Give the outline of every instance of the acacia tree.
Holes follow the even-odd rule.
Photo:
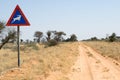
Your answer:
[[[0,49],[7,43],[10,41],[13,42],[16,38],[16,31],[10,31],[7,36],[3,39],[2,40],[2,44],[0,45]]]
[[[54,39],[59,42],[60,41],[64,40],[63,39],[63,34],[65,36],[67,34],[61,31],[59,32],[55,32],[55,34],[53,35],[55,35]]]
[[[34,38],[35,36],[38,43],[39,43],[41,39],[43,36],[43,32],[37,31],[36,31],[34,35]]]
[[[5,27],[5,23],[0,21],[0,34],[2,34],[0,37],[1,42],[0,49],[7,43],[10,41],[12,42],[15,41],[16,37],[16,31],[14,29],[10,30],[9,29]],[[3,33],[6,33],[7,36],[6,37]],[[5,32],[3,32],[3,31],[4,31]]]

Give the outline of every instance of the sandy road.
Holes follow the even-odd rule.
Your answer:
[[[107,59],[104,57],[103,57],[99,54],[89,47],[81,43],[80,44],[78,50],[79,48],[79,55],[77,61],[76,60],[75,64],[71,69],[70,74],[69,72],[68,76],[70,80],[120,80],[120,66],[114,64],[111,60]]]

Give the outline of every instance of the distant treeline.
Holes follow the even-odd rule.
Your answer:
[[[77,36],[75,34],[71,34],[70,37],[69,37],[65,39],[64,36],[66,36],[66,33],[62,31],[47,31],[46,34],[42,34],[44,33],[42,32],[38,30],[39,31],[37,31],[33,34],[34,36],[33,35],[34,39],[32,40],[30,40],[28,39],[24,41],[22,38],[20,41],[22,43],[46,43],[50,46],[52,46],[58,44],[60,42],[72,42],[77,41]],[[17,33],[14,28],[11,28],[5,27],[5,23],[1,21],[0,22],[0,49],[7,43],[15,43],[17,40]]]
[[[82,40],[85,41],[102,41],[115,42],[120,42],[120,36],[117,36],[116,33],[112,33],[110,36],[108,35],[107,34],[105,38],[98,39],[95,35],[95,37],[91,37],[90,39]]]

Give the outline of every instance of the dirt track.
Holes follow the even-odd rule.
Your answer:
[[[103,57],[96,52],[92,49],[89,47],[81,43],[80,44],[78,50],[79,48],[79,54],[78,59],[75,64],[72,68],[70,73],[68,75],[69,79],[72,80],[120,80],[120,67],[117,63],[116,66],[114,62],[113,64],[113,61],[109,59],[107,59],[104,57]]]

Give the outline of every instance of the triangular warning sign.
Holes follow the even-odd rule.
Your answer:
[[[7,26],[29,26],[30,24],[27,19],[18,5],[17,5],[11,16],[8,21],[6,25]]]

